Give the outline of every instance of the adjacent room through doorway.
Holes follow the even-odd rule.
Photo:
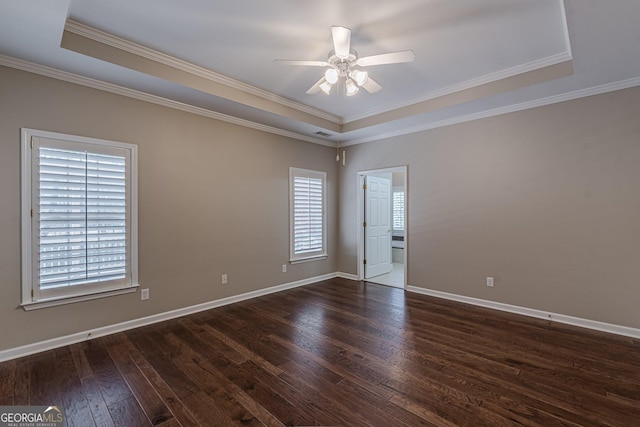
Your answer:
[[[358,251],[359,279],[394,287],[405,288],[406,284],[407,259],[406,204],[407,172],[406,167],[395,167],[391,168],[369,171],[363,171],[358,174],[359,197],[358,204],[358,220],[359,226]]]

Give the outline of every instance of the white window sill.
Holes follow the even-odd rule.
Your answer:
[[[73,296],[68,296],[45,299],[37,301],[24,303],[20,305],[25,311],[29,311],[39,309],[56,306],[91,300],[118,295],[136,292],[139,284],[124,287],[102,291],[98,291],[93,293],[84,294]]]
[[[290,264],[295,264],[309,262],[314,261],[327,259],[329,255],[325,254],[321,254],[323,255],[311,256],[312,257],[294,259],[290,260]]]

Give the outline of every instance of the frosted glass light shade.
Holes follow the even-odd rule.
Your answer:
[[[358,93],[359,89],[351,78],[347,78],[345,84],[346,82],[346,95],[348,96],[352,96]]]
[[[361,85],[365,84],[368,79],[368,74],[366,71],[356,70],[352,70],[350,74],[351,77],[355,82],[358,86],[363,86]]]
[[[325,79],[328,83],[332,85],[336,83],[337,83],[339,76],[339,71],[336,69],[332,68],[325,70]]]
[[[326,80],[319,85],[320,89],[326,94],[329,95],[333,86],[332,84],[327,81]]]

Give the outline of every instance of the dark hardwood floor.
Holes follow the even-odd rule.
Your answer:
[[[0,364],[0,405],[63,405],[70,426],[225,426],[229,425],[308,426],[314,425],[335,426],[640,426],[640,345],[639,341],[409,293],[374,284],[334,279],[11,361]]]

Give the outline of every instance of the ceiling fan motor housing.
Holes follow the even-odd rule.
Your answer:
[[[328,64],[339,71],[341,77],[347,76],[354,65],[358,58],[356,51],[351,51],[347,58],[341,58],[336,55],[334,51],[331,51],[327,60]]]

